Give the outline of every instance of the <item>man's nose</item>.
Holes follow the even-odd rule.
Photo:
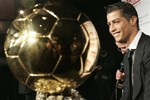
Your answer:
[[[110,25],[109,28],[109,30],[111,33],[115,31],[117,29],[113,26],[115,25]]]

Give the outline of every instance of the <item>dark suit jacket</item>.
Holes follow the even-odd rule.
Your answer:
[[[133,69],[133,83],[134,81],[133,90],[133,95],[132,93],[133,100],[150,100],[150,38],[149,36],[144,34],[143,32],[142,35],[137,46],[137,48],[135,54]],[[125,54],[124,58],[125,76],[126,74],[124,85],[125,86],[123,91],[123,95],[121,99],[122,100],[132,100],[129,97],[129,67],[127,64],[126,60],[125,60],[127,56]]]

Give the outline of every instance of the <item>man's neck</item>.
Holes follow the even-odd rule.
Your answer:
[[[138,33],[138,31],[140,30],[136,29],[133,31],[132,32],[129,38],[126,43],[126,46],[129,47],[129,46],[132,42]]]

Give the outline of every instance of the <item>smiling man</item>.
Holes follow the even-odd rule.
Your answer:
[[[125,77],[123,93],[121,99],[122,100],[149,100],[150,96],[150,51],[150,37],[139,30],[139,21],[137,12],[133,5],[132,5],[129,3],[124,2],[120,2],[112,5],[108,5],[110,6],[106,7],[107,11],[107,23],[109,27],[109,31],[112,35],[114,38],[116,42],[116,44],[121,50],[122,51],[124,49],[124,59],[123,58],[124,65],[124,69]],[[129,56],[128,52],[133,49],[135,49],[135,50],[132,56],[132,64],[129,64]],[[117,76],[116,74],[116,79],[118,79]]]

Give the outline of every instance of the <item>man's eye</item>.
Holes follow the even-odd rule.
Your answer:
[[[119,23],[121,21],[114,21],[114,23]]]

